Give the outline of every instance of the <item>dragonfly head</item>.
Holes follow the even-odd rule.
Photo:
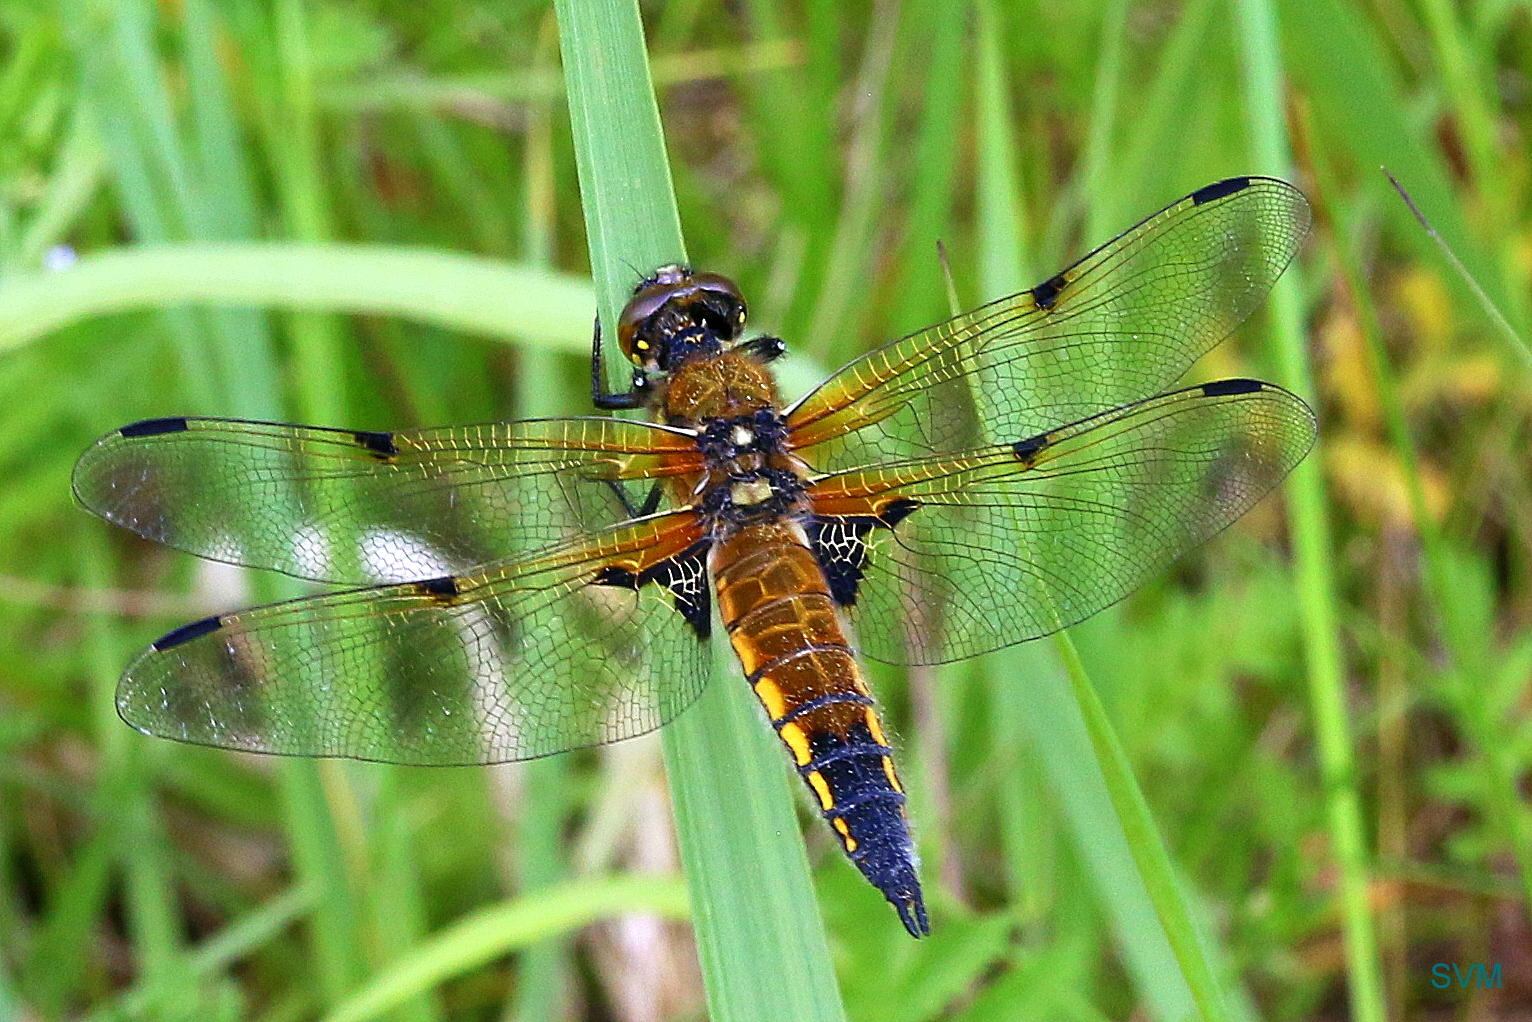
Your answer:
[[[746,321],[746,305],[736,285],[722,275],[692,272],[689,267],[673,264],[659,268],[653,276],[639,283],[621,315],[618,326],[619,346],[632,363],[651,372],[668,372],[695,358],[713,355],[736,342]]]

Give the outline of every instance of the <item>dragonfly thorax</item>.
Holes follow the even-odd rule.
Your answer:
[[[699,502],[711,536],[716,539],[729,537],[746,525],[767,520],[799,517],[806,504],[806,485],[800,476],[790,468],[762,464],[755,468],[723,473],[710,473],[704,480]]]
[[[806,486],[786,448],[787,429],[781,415],[772,407],[763,407],[744,415],[712,419],[699,430],[697,443],[707,469],[698,485],[704,513],[709,519],[714,536],[732,534],[742,523],[796,513],[805,498]]]
[[[783,453],[787,430],[784,422],[777,410],[767,407],[746,415],[710,420],[701,430],[698,437],[698,447],[709,462],[720,463],[736,460],[752,454],[771,455]]]

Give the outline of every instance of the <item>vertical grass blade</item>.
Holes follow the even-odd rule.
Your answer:
[[[701,699],[662,733],[711,1017],[717,1022],[750,1019],[836,1020],[842,1015],[801,843],[785,789],[781,758],[730,659]],[[636,3],[604,0],[559,0],[556,7],[592,266],[604,318],[608,325],[639,274],[685,255]]]
[[[1157,1017],[1180,1018],[1195,1010],[1205,1019],[1226,1018],[1225,999],[1174,872],[1173,864],[1106,714],[1066,632],[1052,639],[1053,654],[1042,642],[1004,651],[989,658],[997,711],[1034,739],[1127,964]],[[981,272],[985,299],[1013,292],[1022,285],[1021,261],[1009,236],[1021,219],[1006,104],[996,57],[1001,50],[992,6],[980,5],[979,189],[981,249],[987,254]],[[1105,161],[1105,135],[1093,159]],[[1119,29],[1115,17],[1107,17],[1108,32]],[[1104,97],[1097,105],[1098,114],[1108,105]]]
[[[494,779],[502,789],[519,790],[520,817],[517,821],[516,877],[522,891],[548,887],[564,877],[563,831],[571,806],[574,775],[568,757],[556,756],[498,768]],[[557,225],[552,124],[555,102],[539,99],[530,104],[525,161],[524,258],[531,266],[550,267]],[[565,1015],[573,966],[573,940],[554,936],[528,948],[518,964],[518,981],[506,1005],[505,1022],[540,1022]],[[561,412],[555,395],[545,382],[556,375],[561,358],[535,345],[520,346],[521,368],[516,380],[516,414],[525,417],[545,417]],[[536,51],[537,67],[554,64],[553,21],[544,20]]]
[[[1346,940],[1350,1005],[1357,1022],[1381,1022],[1386,1017],[1375,924],[1368,898],[1371,863],[1362,823],[1339,640],[1333,545],[1328,522],[1322,458],[1317,451],[1294,469],[1285,487],[1292,524],[1298,592],[1308,670],[1310,701],[1323,772],[1328,825],[1340,875],[1339,885]],[[1264,172],[1285,173],[1291,164],[1282,105],[1284,95],[1275,14],[1266,0],[1240,0],[1235,4],[1255,165]],[[1303,331],[1298,266],[1292,266],[1273,289],[1269,304],[1285,382],[1299,393],[1315,392]]]
[[[98,18],[87,3],[72,4],[83,26],[98,26],[98,47],[82,47],[83,53],[103,50],[113,57],[87,72],[86,85],[95,120],[105,135],[107,156],[139,236],[154,241],[248,237],[254,226],[244,217],[255,205],[234,195],[248,186],[249,175],[236,173],[240,156],[225,147],[240,133],[226,122],[233,108],[213,101],[222,93],[214,59],[192,63],[202,77],[199,132],[222,156],[215,160],[205,151],[192,157],[155,50],[156,10],[148,3],[115,5],[109,17]],[[285,761],[279,768],[288,811],[287,826],[298,874],[318,892],[319,904],[312,918],[313,950],[327,998],[337,998],[364,969],[342,860],[313,762]],[[176,338],[188,389],[202,410],[264,418],[282,417],[278,364],[265,323],[247,310],[220,310],[202,315],[166,314]],[[192,43],[211,47],[214,41],[201,37]],[[136,856],[139,845],[129,841],[128,853]]]

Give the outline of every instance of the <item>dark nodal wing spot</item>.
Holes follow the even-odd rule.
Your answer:
[[[1250,179],[1246,176],[1227,179],[1207,185],[1193,192],[1191,196],[1194,205],[1200,205],[1223,198],[1243,190],[1250,185]]]
[[[221,627],[221,619],[217,616],[211,616],[180,627],[166,634],[152,644],[154,650],[162,652],[217,630]]]
[[[1053,307],[1064,288],[1068,285],[1068,280],[1063,274],[1059,274],[1033,288],[1031,292],[1037,306],[1046,311]]]
[[[185,431],[188,427],[187,419],[183,417],[169,417],[142,420],[123,427],[118,431],[121,436],[127,438],[145,437]]]
[[[1201,388],[1205,396],[1214,397],[1237,395],[1258,392],[1265,389],[1266,385],[1261,381],[1250,379],[1236,378],[1212,382],[1205,384]]]
[[[909,498],[899,498],[889,503],[879,516],[879,520],[882,525],[891,529],[913,513],[920,505],[919,501]]]
[[[460,595],[460,589],[455,579],[449,576],[419,581],[415,585],[416,591],[422,595],[445,602],[449,602]]]
[[[592,580],[591,584],[605,586],[618,587],[636,590],[640,584],[638,575],[627,569],[615,566],[607,566],[600,569]]]
[[[1013,453],[1017,459],[1025,463],[1029,463],[1035,460],[1036,456],[1050,444],[1050,433],[1043,433],[1017,442],[1012,446]]]
[[[391,457],[399,454],[391,432],[365,431],[355,431],[352,436],[358,444],[379,457]]]

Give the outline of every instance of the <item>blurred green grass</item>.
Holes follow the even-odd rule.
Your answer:
[[[1527,382],[1481,312],[1374,168],[1389,166],[1524,337],[1528,321],[1528,18],[1517,4],[1283,3],[1269,53],[1287,89],[1251,95],[1249,9],[1210,3],[997,5],[982,37],[966,6],[927,1],[787,5],[690,1],[644,8],[681,219],[693,263],[733,276],[751,299],[755,326],[789,338],[791,391],[863,349],[946,314],[935,242],[943,241],[964,303],[1047,273],[1164,202],[1229,173],[1290,171],[1257,161],[1252,137],[1285,118],[1297,170],[1319,213],[1298,299],[1324,427],[1311,464],[1322,480],[1349,772],[1328,775],[1314,721],[1288,515],[1274,498],[1160,582],[1073,632],[1179,872],[1236,1018],[1500,1016],[1532,1005],[1527,844],[1532,519]],[[153,636],[210,608],[280,594],[271,579],[245,583],[117,534],[71,506],[68,467],[92,437],[139,416],[182,413],[292,418],[370,428],[586,412],[588,309],[532,282],[496,295],[463,274],[392,290],[366,266],[304,263],[302,286],[230,269],[197,260],[174,297],[252,302],[172,306],[133,278],[97,277],[93,303],[49,302],[43,266],[157,245],[385,244],[506,260],[510,271],[590,273],[568,117],[559,97],[552,9],[537,4],[18,0],[0,11],[0,321],[11,346],[0,365],[0,573],[0,844],[0,1017],[305,1018],[356,1007],[363,992],[441,958],[442,937],[485,906],[514,905],[530,929],[491,936],[387,1011],[396,1018],[697,1018],[702,1001],[686,926],[633,910],[674,911],[674,895],[614,888],[583,916],[558,878],[676,870],[655,743],[565,758],[552,774],[269,762],[139,739],[114,718],[110,693],[123,662]],[[1074,786],[1029,714],[1048,651],[1039,645],[928,676],[875,672],[904,755],[939,931],[912,944],[816,825],[804,829],[848,1018],[1091,1018],[1163,1013],[1142,933],[1116,911],[1129,891],[1103,881]],[[1209,375],[1284,373],[1264,315],[1210,358]],[[1502,990],[1433,988],[1433,963],[1502,963]],[[1327,815],[1338,793],[1360,807],[1361,860],[1350,862]],[[1347,959],[1347,876],[1377,953]],[[531,940],[577,934],[551,955],[503,957]],[[390,315],[434,301],[441,315]],[[363,301],[363,279],[395,303]]]

